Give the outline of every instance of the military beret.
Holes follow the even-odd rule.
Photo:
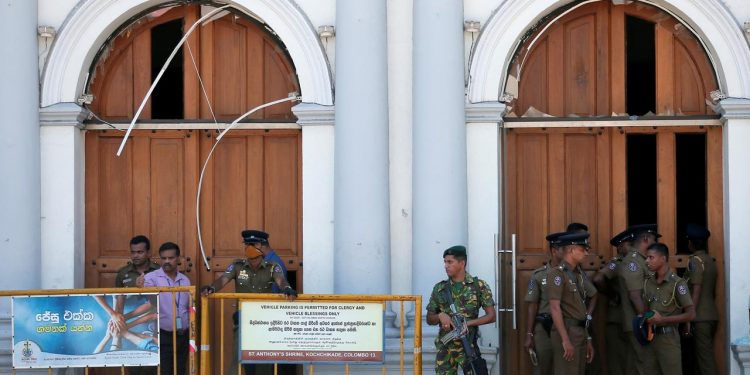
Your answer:
[[[246,244],[261,243],[268,243],[269,235],[265,232],[257,230],[244,230],[241,234],[243,238],[243,242]]]
[[[566,232],[562,235],[558,237],[558,246],[579,245],[590,249],[588,239],[591,235],[587,232]]]
[[[461,256],[465,257],[467,256],[467,252],[465,247],[461,245],[456,245],[449,248],[444,251],[443,256],[444,257],[448,255],[457,256]]]
[[[710,237],[710,231],[703,226],[692,223],[688,223],[686,229],[686,236],[688,239],[705,240]]]
[[[641,224],[637,225],[630,226],[627,231],[631,233],[634,238],[639,235],[645,233],[649,233],[654,235],[658,238],[662,236],[657,232],[657,224]]]
[[[546,240],[549,242],[550,246],[555,247],[559,246],[559,237],[568,233],[569,232],[556,232],[558,233],[553,233],[546,236]]]
[[[626,241],[631,241],[633,238],[633,234],[631,233],[626,229],[613,237],[610,241],[611,246],[618,246],[622,243]]]

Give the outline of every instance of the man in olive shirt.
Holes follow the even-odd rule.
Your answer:
[[[687,284],[684,280],[673,273],[668,264],[669,253],[666,244],[656,243],[648,247],[646,263],[648,267],[654,274],[647,277],[643,283],[643,298],[649,311],[655,314],[647,320],[654,326],[654,335],[653,340],[646,349],[654,355],[646,357],[644,364],[644,369],[647,374],[682,374],[681,347],[678,324],[691,321],[695,316],[695,310]]]
[[[661,237],[658,233],[656,224],[632,225],[627,231],[632,234],[632,247],[626,255],[618,268],[618,277],[621,288],[621,303],[623,314],[623,328],[629,338],[629,351],[628,355],[631,359],[628,364],[627,374],[636,373],[640,375],[645,374],[643,365],[653,353],[644,348],[636,339],[633,333],[632,322],[636,315],[641,316],[646,312],[646,306],[642,298],[643,281],[651,273],[646,266],[645,260],[648,246],[656,242],[657,238]]]
[[[204,286],[201,289],[203,295],[208,295],[222,288],[231,280],[235,280],[235,289],[237,293],[272,293],[272,285],[275,284],[282,290],[289,300],[294,300],[298,293],[289,285],[279,265],[273,262],[269,262],[263,259],[263,252],[251,244],[245,247],[245,251],[246,259],[236,259],[226,270],[222,276],[210,285]],[[274,365],[244,365],[246,375],[253,375],[257,373],[265,373],[272,369]]]
[[[601,268],[594,277],[594,281],[599,291],[605,291],[608,297],[607,320],[605,335],[606,341],[608,373],[612,375],[625,375],[627,364],[631,359],[627,357],[629,342],[629,338],[622,329],[623,319],[623,313],[621,305],[621,288],[618,277],[618,269],[622,267],[622,260],[629,250],[631,246],[632,234],[625,230],[612,238],[609,243],[617,249],[617,255],[610,260],[606,266]]]
[[[528,290],[525,300],[527,304],[527,332],[524,347],[527,351],[532,350],[536,353],[537,361],[534,368],[534,375],[544,375],[553,374],[553,358],[552,345],[550,339],[550,332],[552,325],[547,292],[547,274],[550,269],[557,266],[561,259],[561,253],[556,239],[567,232],[549,234],[546,238],[550,249],[550,259],[548,263],[534,271],[528,285]]]
[[[589,248],[588,240],[589,234],[584,232],[580,233],[569,233],[558,237],[559,243],[562,248],[563,260],[558,266],[553,268],[548,272],[547,281],[550,309],[554,324],[551,334],[553,349],[554,372],[561,375],[572,374],[582,375],[585,371],[585,364],[593,360],[594,350],[587,329],[587,313],[586,300],[589,294],[595,295],[597,290],[586,291],[584,279],[578,266],[585,257]]]
[[[707,240],[710,236],[710,232],[705,227],[694,224],[687,224],[688,249],[692,254],[689,259],[688,268],[684,276],[691,290],[691,296],[696,309],[696,318],[690,323],[694,328],[695,356],[698,370],[697,374],[704,375],[712,375],[716,373],[716,362],[714,356],[714,339],[718,318],[714,295],[717,277],[717,269],[715,260],[707,254]]]
[[[150,241],[145,235],[137,235],[130,240],[130,252],[131,260],[127,265],[119,269],[115,281],[115,287],[143,287],[143,275],[160,268],[159,265],[151,261],[150,256]]]

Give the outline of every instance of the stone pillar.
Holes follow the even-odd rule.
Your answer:
[[[389,112],[390,208],[391,294],[412,294],[412,149],[412,52],[413,0],[387,0],[388,18],[388,90]],[[394,328],[398,328],[400,304],[394,303],[390,305],[396,319]],[[406,305],[405,310],[407,317],[413,319],[413,306]],[[407,321],[409,328],[413,326]]]
[[[297,123],[302,126],[302,189],[303,215],[302,219],[303,237],[303,248],[309,250],[303,261],[304,269],[303,279],[304,292],[310,294],[334,294],[334,269],[332,260],[334,259],[334,107],[315,104],[301,103],[291,109],[298,119]]]
[[[40,276],[42,289],[83,288],[85,271],[84,234],[84,155],[85,148],[83,123],[89,112],[74,103],[59,103],[40,110],[41,140],[41,210],[42,214],[41,227],[42,236],[41,247],[41,268],[46,271]]]
[[[750,99],[739,99],[729,98],[721,101],[718,106],[724,124],[723,141],[724,167],[723,171],[724,203],[724,243],[725,249],[724,274],[726,278],[727,316],[719,319],[726,322],[727,341],[724,346],[729,348],[731,343],[748,334],[750,326],[748,319],[748,297],[750,293],[750,281],[746,276],[746,265],[750,263],[750,254],[747,250],[747,245],[750,241],[750,233],[747,229],[747,225],[750,221],[750,176],[747,172],[747,167],[750,163],[750,149],[746,146],[750,138]],[[729,362],[730,374],[740,374],[740,366],[732,357],[731,351],[727,350],[725,361]]]
[[[386,2],[381,0],[366,0],[358,1],[338,0],[336,4],[337,25],[336,52],[336,92],[334,178],[334,292],[342,294],[386,294],[390,292],[390,258],[388,170],[388,126],[386,26]]]
[[[37,0],[1,0],[0,6],[0,54],[3,63],[0,72],[0,147],[0,175],[4,181],[0,186],[0,200],[3,213],[0,217],[0,253],[5,254],[4,271],[0,276],[0,286],[4,289],[36,289],[40,287],[39,265],[40,259],[40,165],[39,94],[37,31]]]
[[[457,244],[468,245],[467,222],[467,167],[464,86],[464,59],[463,2],[454,0],[414,0],[413,59],[413,261],[413,293],[422,295],[426,306],[433,284],[446,277],[442,264],[442,253],[444,249]],[[435,334],[437,330],[431,327],[422,331]],[[472,258],[473,250],[469,249],[468,257]],[[429,345],[426,337],[424,343]]]
[[[4,270],[0,275],[0,289],[39,289],[40,283],[39,261],[40,257],[40,146],[38,114],[39,92],[37,25],[37,0],[0,0],[0,55],[2,59],[0,66],[0,175],[4,181],[0,185],[0,254],[4,254],[3,265]],[[0,353],[0,372],[10,372],[11,359],[10,336],[10,302],[8,298],[0,298]]]
[[[495,238],[502,235],[499,221],[502,210],[501,191],[502,162],[501,153],[500,126],[507,105],[497,102],[470,103],[466,107],[467,134],[468,218],[469,227],[468,236],[468,246],[472,254],[467,266],[468,271],[489,283],[492,289],[494,301],[498,301],[497,249],[495,247]],[[480,344],[488,362],[494,362],[499,342],[497,324],[489,324],[480,327],[482,338]]]

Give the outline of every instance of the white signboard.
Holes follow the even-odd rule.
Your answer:
[[[242,363],[282,362],[335,362],[382,363],[384,348],[383,304],[379,303],[288,302],[243,301],[241,305],[240,324],[240,359]]]

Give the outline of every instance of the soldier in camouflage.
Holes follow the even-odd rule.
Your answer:
[[[691,321],[695,316],[695,310],[687,284],[684,280],[673,273],[668,264],[669,253],[666,244],[656,243],[648,247],[646,262],[648,267],[654,274],[648,276],[643,283],[643,299],[649,311],[654,312],[653,316],[647,320],[654,326],[654,339],[645,349],[653,354],[645,358],[644,369],[646,374],[682,374],[681,345],[677,324]]]
[[[465,246],[453,246],[443,252],[444,266],[449,279],[438,282],[434,287],[427,308],[427,324],[440,326],[439,334],[435,341],[437,351],[436,358],[436,375],[455,375],[459,366],[467,359],[460,340],[456,339],[444,345],[440,339],[455,328],[450,317],[451,310],[448,302],[444,296],[444,289],[449,291],[459,313],[465,317],[469,331],[469,341],[473,343],[478,355],[477,338],[478,326],[495,322],[494,302],[490,287],[486,282],[475,277],[466,272],[467,256]],[[485,314],[479,318],[479,308],[484,310]]]

